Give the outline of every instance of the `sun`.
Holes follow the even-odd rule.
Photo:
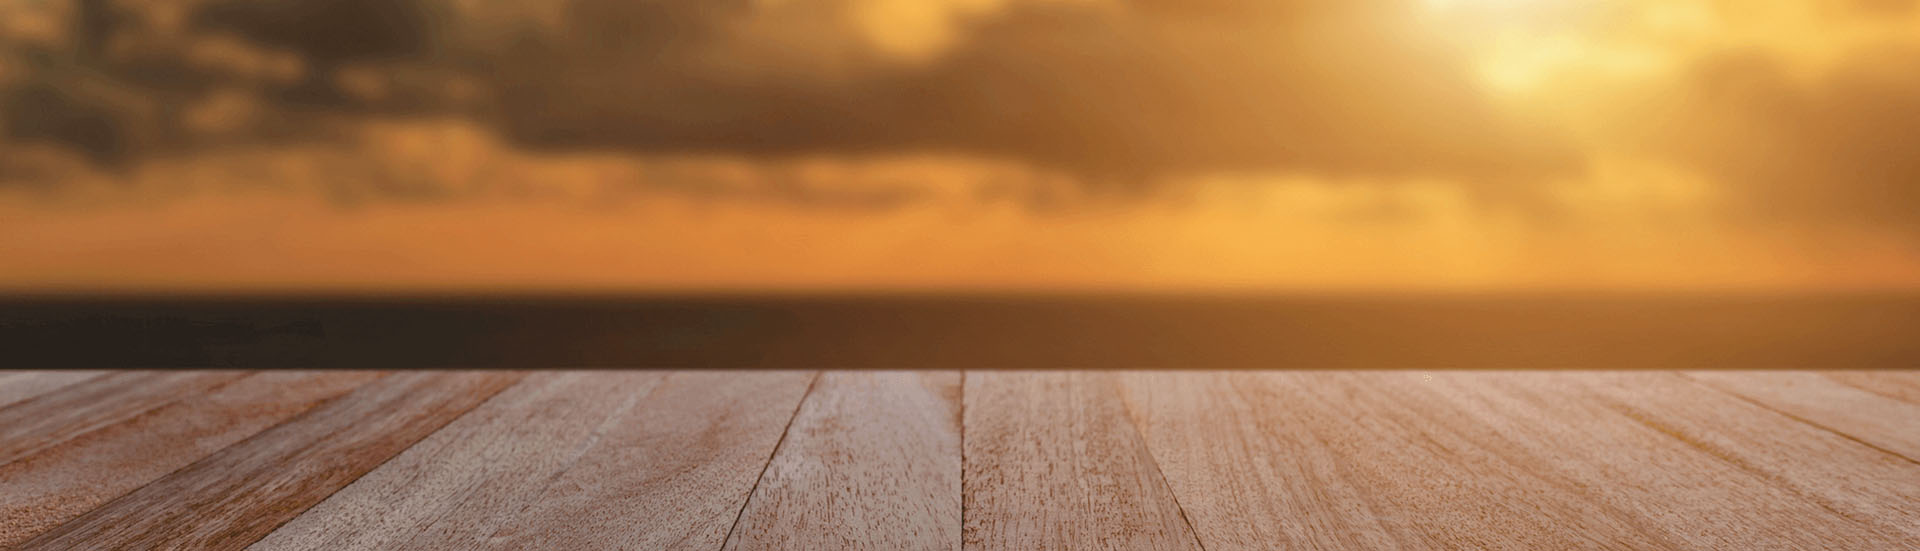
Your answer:
[[[1516,24],[1529,25],[1587,11],[1596,6],[1595,0],[1416,0],[1407,4],[1417,10],[1423,8],[1426,13],[1468,27],[1504,26]]]
[[[1553,3],[1553,0],[1420,0],[1431,9],[1440,10],[1460,9],[1493,10],[1501,10]]]
[[[1528,95],[1569,71],[1590,75],[1639,72],[1654,65],[1647,52],[1623,48],[1590,35],[1588,21],[1597,6],[1592,0],[1419,0],[1431,30],[1455,43],[1467,56],[1480,83],[1491,91],[1505,95]]]

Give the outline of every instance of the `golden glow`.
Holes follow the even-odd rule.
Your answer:
[[[1114,178],[1041,161],[1133,160],[1111,151],[1160,145],[1111,135],[1173,133],[1170,128],[1103,126],[1100,118],[1149,113],[1139,119],[1174,127],[1181,119],[1292,100],[1290,78],[1260,79],[1210,66],[1174,82],[1114,80],[1057,103],[1089,118],[1062,117],[1079,132],[1011,145],[937,142],[921,151],[861,143],[835,153],[775,141],[789,112],[732,105],[684,114],[690,120],[764,120],[739,152],[527,147],[484,115],[384,117],[375,109],[334,120],[323,141],[252,140],[288,113],[268,108],[267,85],[220,88],[179,106],[184,128],[196,139],[241,143],[181,153],[153,154],[117,168],[92,165],[81,154],[32,143],[0,151],[0,171],[16,165],[62,175],[58,186],[0,185],[0,289],[1459,289],[1634,288],[1920,288],[1920,223],[1870,211],[1913,198],[1902,187],[1854,180],[1897,176],[1899,166],[1822,168],[1800,136],[1829,141],[1910,136],[1894,115],[1856,114],[1852,109],[1916,101],[1916,80],[1885,52],[1920,52],[1920,9],[1895,0],[1415,0],[1361,16],[1410,22],[1392,38],[1434,38],[1432,67],[1398,59],[1401,64],[1366,68],[1390,76],[1459,64],[1466,90],[1460,94],[1486,105],[1422,103],[1452,82],[1440,77],[1369,93],[1410,99],[1378,113],[1338,102],[1300,111],[1287,127],[1379,126],[1404,131],[1411,141],[1452,126],[1454,111],[1484,111],[1527,131],[1522,140],[1562,140],[1579,167],[1514,185],[1470,170],[1428,173],[1399,166],[1402,154],[1344,155],[1368,138],[1299,139],[1297,149],[1337,142],[1323,166],[1168,171],[1142,177],[1144,192],[1111,190],[1074,179]],[[900,108],[877,100],[851,107],[819,99],[845,93],[859,71],[951,70],[930,82],[964,88],[973,66],[941,63],[990,55],[993,47],[1058,49],[1066,59],[1094,59],[1092,48],[1126,48],[1125,38],[1085,33],[1110,42],[986,44],[1020,30],[994,27],[999,17],[1040,4],[1120,11],[1130,3],[1042,0],[857,0],[823,18],[824,2],[766,0],[713,34],[742,39],[674,66],[701,85],[778,88],[789,73],[808,72],[796,92],[772,97],[804,106],[827,105],[833,132],[865,122],[856,107]],[[1348,69],[1381,55],[1364,47],[1300,61],[1272,53],[1301,48],[1304,38],[1211,37],[1205,10],[1252,10],[1235,1],[1150,3],[1137,14],[1180,22],[1142,34],[1179,37],[1188,49],[1149,52],[1292,64],[1300,82],[1333,89],[1379,76]],[[228,72],[292,87],[303,75],[299,59],[227,35],[181,47]],[[990,93],[1015,97],[1084,76],[1083,67],[980,65],[1015,77]],[[728,99],[723,93],[619,89],[626,82],[588,79],[568,91],[652,100],[648,92],[701,109]],[[344,89],[360,96],[403,96],[410,82],[381,72],[385,66],[339,68]],[[59,14],[0,16],[14,45],[63,40]],[[555,8],[487,20],[485,30],[504,36],[516,23],[565,26],[565,10]],[[1199,139],[1282,140],[1291,128],[1223,130]],[[0,57],[0,86],[24,80],[24,56]],[[1275,94],[1211,94],[1195,87],[1276,86]],[[1762,181],[1775,172],[1829,178],[1833,185]],[[968,121],[895,120],[897,127],[962,126]],[[665,125],[679,120],[650,112],[636,118]],[[1214,104],[1178,105],[1179,98],[1214,98]],[[888,140],[927,139],[910,130]],[[1103,104],[1096,93],[1112,93],[1121,103]]]

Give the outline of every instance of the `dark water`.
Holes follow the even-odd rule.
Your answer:
[[[320,367],[347,368],[440,367],[525,368],[600,367],[1070,368],[1528,368],[1920,368],[1920,296],[1863,295],[1779,296],[1106,296],[950,295],[946,296],[302,297],[0,298],[0,368],[128,367]]]

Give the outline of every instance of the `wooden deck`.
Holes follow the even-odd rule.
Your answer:
[[[1920,372],[761,372],[130,371],[126,372],[0,372],[0,548],[341,550],[362,549],[1206,549],[1920,549]]]

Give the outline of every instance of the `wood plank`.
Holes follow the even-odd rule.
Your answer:
[[[105,371],[0,371],[0,409],[10,405],[54,391],[73,384],[104,375]]]
[[[23,401],[0,410],[0,464],[9,463],[88,432],[123,421],[148,411],[188,397],[200,395],[215,387],[243,378],[248,372],[228,371],[175,372],[163,371],[116,372],[74,384],[37,398]]]
[[[1920,370],[1905,370],[1903,371],[1831,371],[1821,372],[1822,375],[1839,382],[1870,392],[1912,404],[1920,404]]]
[[[1446,373],[1425,376],[1409,373],[1230,374],[1211,381],[1186,374],[1127,374],[1127,401],[1207,549],[1298,548],[1351,549],[1407,548],[1834,549],[1899,548],[1919,526],[1920,475],[1914,464],[1667,374],[1599,373]]]
[[[1132,373],[1122,376],[1126,403],[1207,550],[1247,549],[1669,549],[1677,546],[1642,526],[1631,509],[1611,508],[1565,489],[1565,483],[1537,462],[1515,460],[1498,442],[1462,429],[1460,416],[1446,410],[1410,404],[1378,390],[1385,387],[1322,373]]]
[[[357,480],[249,548],[255,550],[476,549],[492,531],[526,508],[547,484],[600,442],[604,434],[667,376],[664,372],[539,372],[531,376]]]
[[[266,429],[382,375],[376,372],[308,372],[276,371],[256,374],[212,390],[209,394],[175,402],[50,447],[22,460],[0,466],[0,509],[0,549],[12,546],[234,443]]]
[[[1920,466],[1667,373],[1435,373],[1431,382],[1379,374],[1353,375],[1367,393],[1400,402],[1429,422],[1463,428],[1477,442],[1560,482],[1541,491],[1580,492],[1616,510],[1635,513],[1643,525],[1684,549],[1892,549],[1920,539],[1920,511],[1910,506],[1920,502]]]
[[[632,410],[614,420],[596,443],[536,494],[527,496],[528,509],[498,526],[480,549],[719,549],[756,481],[767,464],[815,374],[806,372],[732,372],[675,372]]]
[[[1762,406],[1920,463],[1920,404],[1906,402],[1843,384],[1814,372],[1691,372],[1683,375],[1700,383],[1744,398]]]
[[[1200,549],[1199,545],[1122,404],[1111,375],[1085,372],[971,372],[966,375],[964,398],[964,549]]]
[[[749,501],[726,548],[734,551],[802,549],[959,550],[961,533],[960,376],[957,372],[837,372],[823,374],[801,409]]]
[[[25,543],[20,549],[240,549],[255,541],[334,492],[518,380],[522,374],[507,372],[414,372],[388,376],[181,469]]]

